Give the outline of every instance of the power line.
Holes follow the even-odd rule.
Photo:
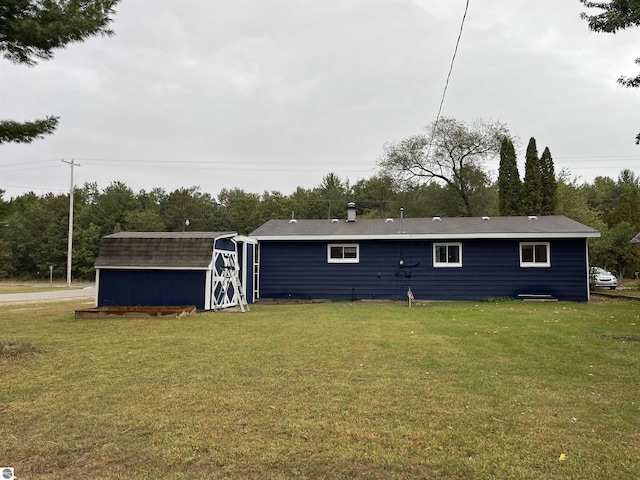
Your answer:
[[[437,115],[434,124],[433,132],[435,133],[437,129],[442,110],[448,87],[453,68],[457,54],[458,49],[461,38],[463,31],[469,5],[469,0],[467,0],[460,27],[453,55],[451,61],[444,88]],[[431,145],[430,143],[429,150],[430,150]],[[429,154],[428,151],[427,158]]]

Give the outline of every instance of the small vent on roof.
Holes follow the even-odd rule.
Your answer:
[[[386,218],[385,221],[385,223],[393,223],[394,221],[394,219],[392,218]]]
[[[439,216],[434,216],[432,219],[432,221],[441,221],[441,217]]]
[[[490,217],[488,216],[483,216],[482,219],[484,221],[489,221],[490,219]]]
[[[297,224],[298,222],[298,220],[293,218],[289,220],[289,223],[292,224]]]
[[[334,223],[338,223],[339,221],[339,219],[335,218],[331,219],[331,222]]]
[[[538,218],[538,217],[534,215],[532,215],[528,216],[528,219],[531,220],[537,220]]]
[[[353,202],[349,202],[347,206],[347,222],[355,222],[356,220],[356,204]]]

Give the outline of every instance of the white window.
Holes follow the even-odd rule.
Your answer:
[[[329,244],[327,250],[327,259],[328,263],[359,263],[359,244]]]
[[[547,242],[526,243],[520,243],[520,267],[550,267],[550,244]]]
[[[462,267],[462,243],[435,243],[433,247],[433,263],[434,267]]]

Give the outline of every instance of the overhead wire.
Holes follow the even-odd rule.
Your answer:
[[[433,128],[432,133],[432,139],[437,130],[443,107],[449,84],[457,54],[465,23],[468,11],[470,0],[466,0],[465,7],[458,34],[449,69],[446,79],[445,84]],[[428,146],[427,157],[429,157],[431,149],[431,141]]]

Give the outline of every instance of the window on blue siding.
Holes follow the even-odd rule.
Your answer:
[[[329,244],[327,251],[327,261],[330,263],[359,263],[359,244]]]
[[[434,267],[462,267],[462,243],[435,243],[433,247],[433,263]]]
[[[520,243],[520,267],[550,267],[550,244],[547,242],[526,243]]]

